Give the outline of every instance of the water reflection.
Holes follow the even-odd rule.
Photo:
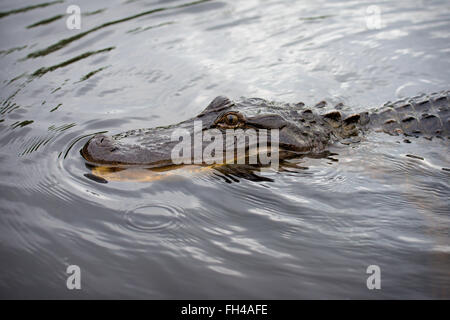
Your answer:
[[[54,1],[50,2],[42,3],[35,5],[24,7],[18,9],[14,9],[9,11],[0,12],[0,18],[2,18],[10,15],[17,14],[40,8],[44,8],[51,5],[55,4],[59,4],[65,2],[61,0],[57,1]]]
[[[448,298],[450,290],[449,209],[449,163],[448,140],[394,137],[376,133],[365,136],[360,143],[335,145],[325,157],[296,159],[278,171],[254,172],[224,166],[223,171],[179,168],[169,177],[162,172],[134,171],[134,178],[154,177],[142,183],[119,177],[130,171],[87,166],[79,151],[91,136],[100,133],[116,134],[135,128],[150,128],[178,122],[199,113],[216,95],[258,97],[319,107],[325,112],[340,103],[344,110],[357,112],[403,97],[449,89],[449,14],[447,1],[380,2],[382,29],[368,29],[365,10],[373,2],[321,1],[171,1],[109,1],[81,2],[83,26],[79,32],[65,28],[66,2],[58,1],[21,6],[14,1],[4,1],[0,15],[0,85],[0,240],[0,297],[74,298],[65,286],[66,265],[79,264],[84,275],[82,298],[374,298],[365,286],[367,265],[376,263],[382,268],[383,286],[377,298]]]
[[[48,67],[43,67],[37,70],[33,73],[32,72],[31,77],[40,77],[49,72],[51,72],[57,69],[65,67],[71,64],[87,58],[93,55],[95,55],[101,53],[108,52],[116,48],[114,47],[111,47],[103,49],[100,50],[87,52],[75,57],[55,65]]]
[[[44,49],[39,50],[31,53],[27,55],[27,58],[35,58],[47,55],[63,48],[74,41],[78,40],[84,37],[89,34],[110,26],[121,23],[148,15],[167,10],[181,8],[206,2],[213,1],[211,0],[201,0],[189,3],[181,5],[170,7],[164,7],[151,10],[143,12],[130,16],[116,20],[107,22],[102,24],[87,31],[78,34],[72,37],[67,38],[62,40]]]

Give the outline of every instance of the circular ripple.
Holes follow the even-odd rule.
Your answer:
[[[165,204],[150,204],[148,205],[142,205],[127,211],[125,215],[127,226],[135,230],[145,232],[158,232],[162,230],[177,229],[181,224],[181,219],[184,215],[183,209]]]

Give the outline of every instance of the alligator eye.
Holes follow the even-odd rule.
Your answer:
[[[223,128],[234,128],[242,126],[245,122],[245,120],[244,116],[238,113],[234,112],[230,112],[223,115],[215,121],[215,125],[216,125]]]
[[[228,125],[232,126],[236,125],[239,121],[239,119],[237,115],[233,114],[229,114],[225,116],[225,121]]]

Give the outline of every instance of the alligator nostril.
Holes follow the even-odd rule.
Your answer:
[[[102,138],[100,142],[101,143],[103,143],[104,138]]]
[[[114,152],[114,151],[118,150],[118,147],[113,147],[115,148],[110,149],[110,152]]]

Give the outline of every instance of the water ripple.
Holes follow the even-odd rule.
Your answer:
[[[124,218],[128,227],[133,230],[148,233],[163,233],[168,231],[169,229],[173,231],[179,228],[182,224],[182,219],[185,215],[182,208],[161,203],[162,204],[147,204],[132,208],[125,212]]]

